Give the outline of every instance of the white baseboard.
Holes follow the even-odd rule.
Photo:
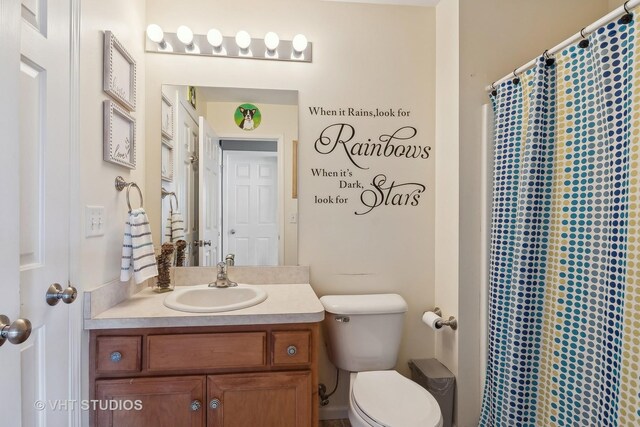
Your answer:
[[[344,419],[348,419],[348,406],[329,406],[327,407],[321,407],[319,410],[319,420]]]

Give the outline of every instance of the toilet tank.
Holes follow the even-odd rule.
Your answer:
[[[323,322],[324,326],[325,340],[327,345],[329,358],[336,367],[353,372],[393,369],[396,365],[402,333],[404,314],[407,310],[407,304],[401,296],[396,294],[369,294],[367,295],[329,295],[319,298],[327,313]]]

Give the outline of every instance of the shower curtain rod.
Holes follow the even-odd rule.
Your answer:
[[[625,5],[618,7],[600,19],[582,30],[582,34],[586,36],[592,33],[601,27],[613,21],[626,14],[627,10],[631,11],[640,5],[640,0],[630,0],[625,3]],[[539,59],[536,57],[524,65],[518,68],[511,73],[496,81],[492,85],[488,85],[485,89],[487,91],[491,91],[500,84],[510,79],[514,78],[514,73],[517,75],[533,67]],[[560,51],[566,47],[583,38],[580,31],[569,38],[547,51],[550,56]]]

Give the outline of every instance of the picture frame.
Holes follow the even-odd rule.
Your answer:
[[[173,148],[165,144],[161,144],[161,179],[165,181],[172,182],[174,177],[174,169],[173,152]]]
[[[162,135],[169,140],[173,139],[174,127],[174,115],[175,115],[173,103],[170,100],[166,95],[162,94],[161,109],[161,127]]]
[[[196,88],[193,86],[188,86],[188,90],[187,93],[188,101],[193,108],[196,109]]]
[[[105,100],[103,103],[103,159],[108,162],[127,167],[134,170],[136,166],[136,120],[128,114],[128,112],[111,100]]]
[[[111,31],[104,31],[103,91],[109,95],[124,107],[130,111],[135,111],[136,105],[136,62],[133,58]]]

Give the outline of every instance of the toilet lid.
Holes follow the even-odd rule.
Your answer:
[[[400,427],[437,427],[442,425],[442,418],[440,408],[434,397],[424,388],[394,371],[371,371],[357,373],[352,389],[353,400],[362,415],[381,426]]]

